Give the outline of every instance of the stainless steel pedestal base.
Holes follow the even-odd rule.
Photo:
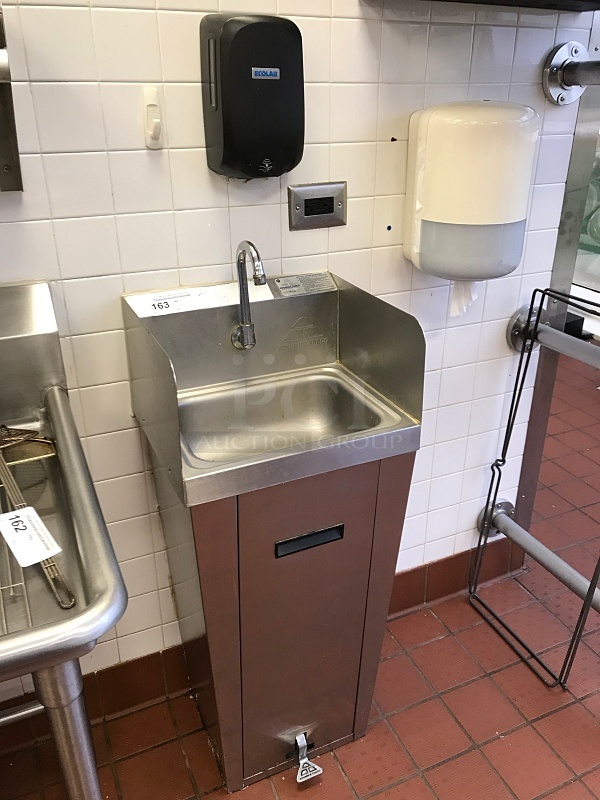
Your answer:
[[[102,800],[92,742],[90,727],[84,704],[82,676],[78,660],[74,660],[32,673],[38,698],[45,708],[49,719],[54,742],[61,766],[69,800]]]

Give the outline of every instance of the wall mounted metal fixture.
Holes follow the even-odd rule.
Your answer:
[[[553,49],[549,54],[544,65],[542,79],[543,90],[549,101],[557,105],[566,105],[576,101],[582,94],[587,86],[600,84],[600,60],[590,60],[587,48],[581,43],[574,41],[570,41]]]
[[[22,191],[23,187],[21,173],[17,140],[11,84],[11,79],[2,12],[0,7],[0,192],[9,191]]]
[[[537,345],[594,367],[600,370],[600,349],[551,326],[544,306],[559,304],[600,317],[600,305],[553,289],[535,289],[529,307],[523,307],[511,318],[507,330],[507,341],[520,355],[501,455],[491,466],[492,475],[485,506],[479,516],[478,524],[480,535],[469,575],[469,598],[472,605],[537,676],[548,686],[565,688],[573,665],[590,610],[600,611],[600,557],[591,578],[579,572],[514,520],[515,509],[511,502],[500,499],[499,494],[503,468],[505,464],[533,349]],[[537,653],[477,592],[487,543],[490,533],[503,534],[583,601],[582,607],[561,667],[558,672]]]

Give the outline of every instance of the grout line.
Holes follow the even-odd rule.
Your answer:
[[[334,762],[336,763],[340,771],[343,778],[348,786],[350,791],[355,798],[361,798],[349,777],[346,773],[341,763],[338,758],[335,749],[331,751],[333,758]]]

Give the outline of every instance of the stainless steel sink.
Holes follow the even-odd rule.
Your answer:
[[[70,408],[56,322],[48,284],[20,284],[0,286],[0,362],[3,378],[0,384],[0,421],[5,425],[37,431],[52,442],[50,457],[24,458],[11,468],[26,501],[34,507],[62,549],[54,559],[73,591],[76,603],[68,611],[58,605],[37,564],[21,568],[0,538],[0,682],[32,672],[37,700],[0,712],[0,727],[33,716],[46,710],[70,800],[101,800],[90,730],[83,699],[83,684],[78,658],[91,651],[99,638],[118,622],[126,607],[127,595],[97,498]],[[7,511],[7,494],[0,490],[0,506]]]
[[[270,452],[317,445],[332,439],[342,440],[362,432],[401,423],[401,413],[358,380],[341,364],[304,370],[195,391],[179,394],[179,416],[183,441],[188,459],[212,462],[233,461]]]
[[[269,279],[266,286],[250,287],[257,345],[246,351],[236,350],[230,342],[237,315],[235,284],[125,297],[124,306],[134,411],[148,439],[155,465],[165,467],[177,492],[188,506],[343,467],[415,450],[419,447],[425,339],[415,318],[328,273],[293,278]],[[285,293],[293,284],[294,294]]]

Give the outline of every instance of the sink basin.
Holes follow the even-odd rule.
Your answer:
[[[190,506],[333,470],[419,449],[424,365],[424,336],[414,317],[328,273],[268,279],[266,286],[249,286],[257,343],[251,350],[239,351],[231,346],[231,333],[238,320],[237,283],[126,296],[123,300],[134,412],[149,442],[153,464],[164,468],[180,498]]]
[[[4,453],[28,504],[33,505],[61,548],[54,560],[67,579],[77,603],[66,611],[55,600],[38,565],[21,568],[9,552],[5,542],[0,537],[0,681],[59,667],[90,652],[99,638],[115,625],[126,609],[127,595],[83,453],[68,399],[58,333],[49,286],[41,284],[3,285],[0,289],[0,361],[3,366],[3,380],[0,384],[0,419],[8,426],[38,431],[53,441],[55,452],[42,457],[12,461],[10,448]],[[2,511],[9,510],[4,497]],[[65,736],[71,756],[72,745]],[[56,704],[62,705],[66,692]]]
[[[318,445],[330,439],[346,439],[362,432],[401,423],[401,414],[360,382],[344,367],[337,365],[294,372],[207,389],[182,393],[179,397],[179,416],[183,441],[188,459],[210,462],[234,461],[270,452]]]

